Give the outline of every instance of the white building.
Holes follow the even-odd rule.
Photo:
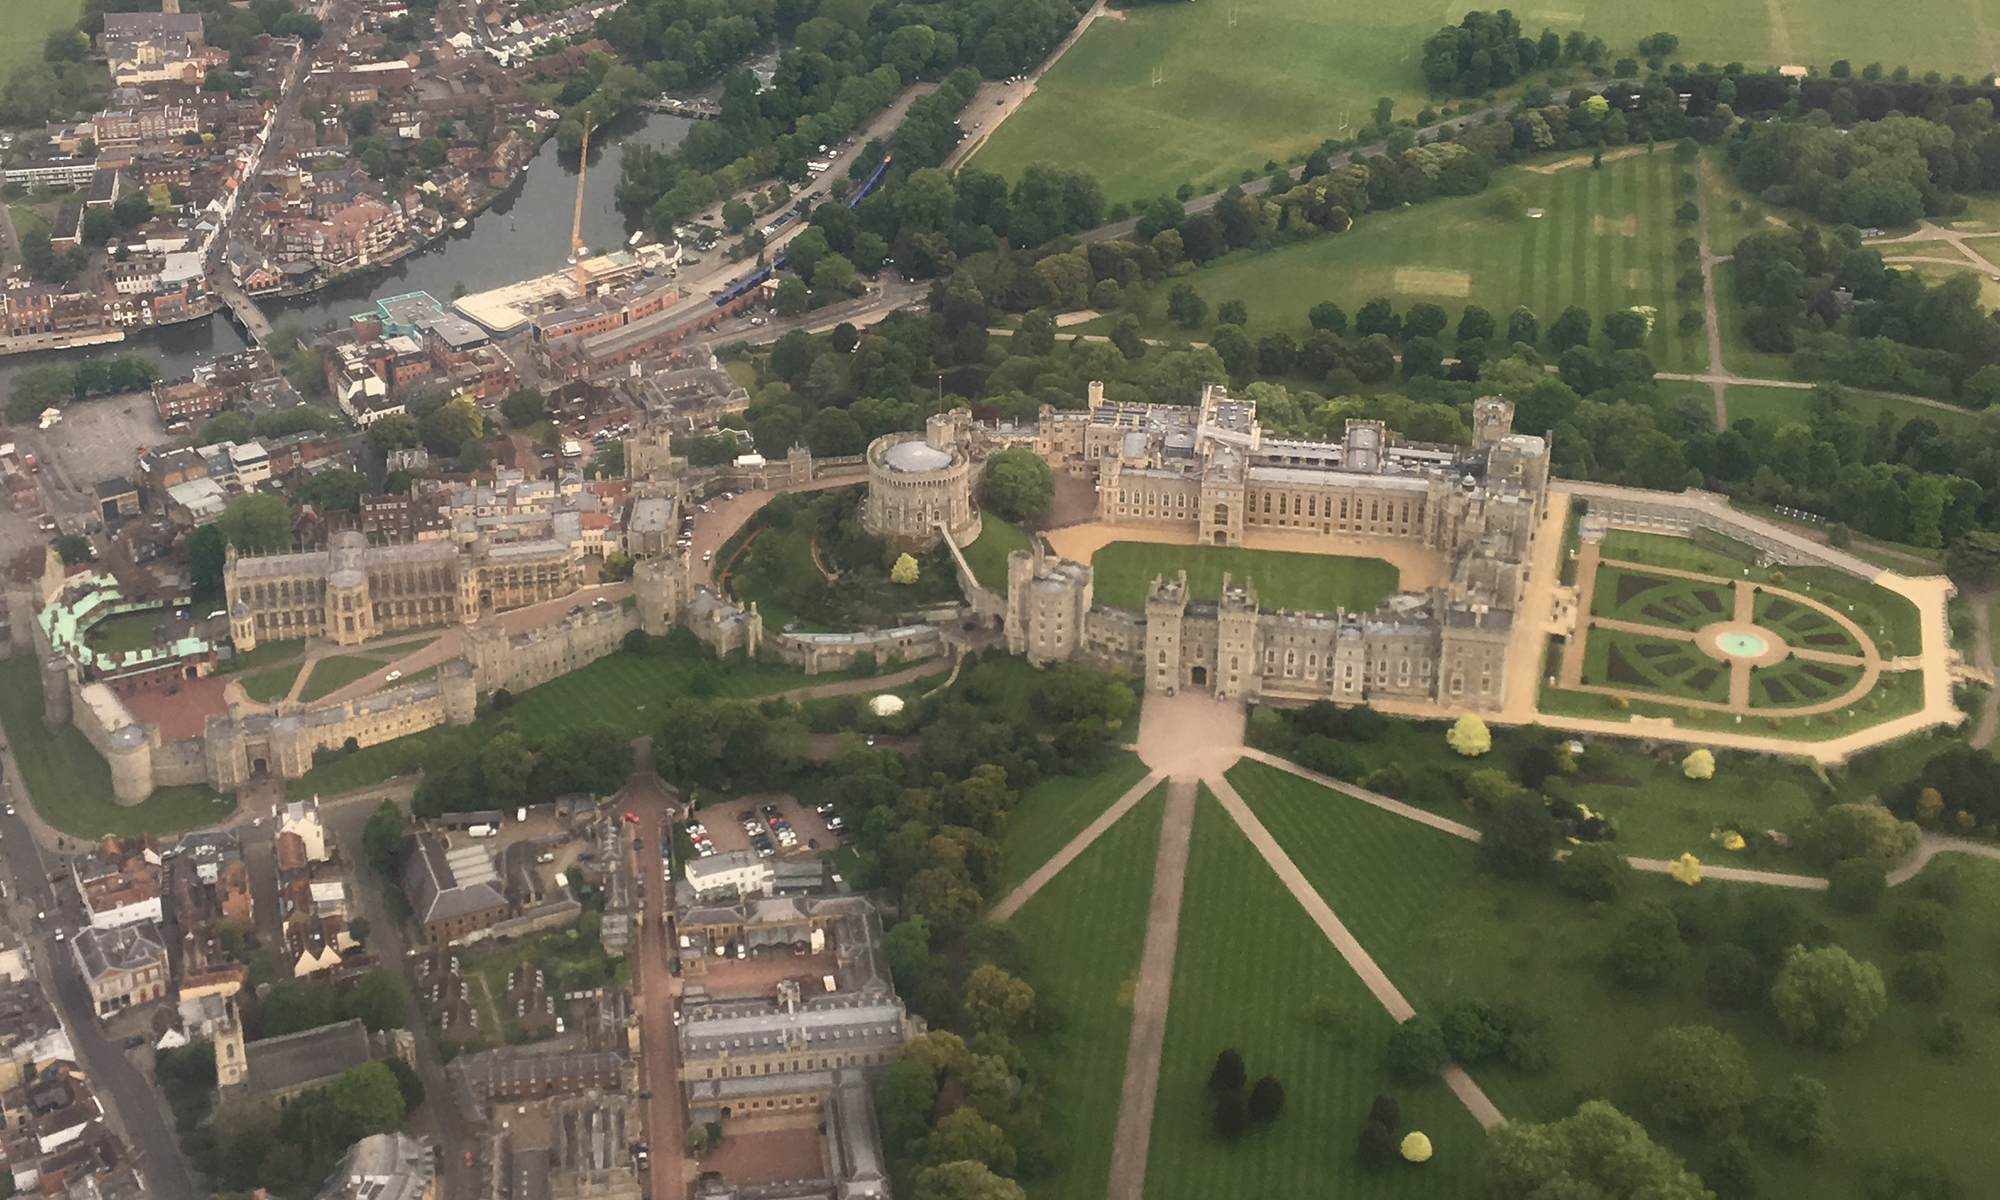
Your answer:
[[[688,859],[684,868],[685,878],[699,896],[703,898],[724,895],[742,896],[756,894],[770,896],[775,875],[773,867],[751,850],[740,850],[721,853],[705,858]]]

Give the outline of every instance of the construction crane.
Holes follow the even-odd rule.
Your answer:
[[[580,299],[586,298],[584,261],[585,257],[585,247],[581,235],[581,222],[585,191],[589,134],[589,111],[583,113],[583,138],[579,161],[579,172],[569,261],[575,266],[575,280]]]

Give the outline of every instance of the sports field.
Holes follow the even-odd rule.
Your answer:
[[[1658,370],[1690,374],[1706,367],[1705,338],[1680,336],[1676,325],[1684,308],[1700,309],[1699,294],[1684,303],[1676,296],[1675,278],[1692,265],[1676,257],[1676,246],[1695,232],[1673,218],[1682,199],[1675,178],[1687,171],[1664,146],[1654,153],[1542,173],[1517,167],[1496,174],[1493,186],[1519,189],[1525,210],[1540,208],[1544,217],[1496,216],[1490,212],[1493,191],[1364,216],[1351,231],[1260,253],[1240,253],[1184,277],[1211,305],[1235,298],[1247,303],[1252,335],[1279,328],[1301,338],[1308,330],[1307,311],[1320,301],[1335,300],[1352,316],[1371,298],[1390,296],[1399,312],[1422,300],[1442,305],[1454,328],[1466,302],[1482,305],[1502,323],[1522,304],[1540,314],[1544,330],[1567,305],[1581,305],[1598,322],[1606,312],[1637,305],[1652,305],[1658,313],[1646,348]],[[1153,336],[1187,335],[1166,319],[1162,288],[1147,330]]]
[[[1204,788],[1196,813],[1146,1179],[1149,1200],[1265,1200],[1270,1197],[1325,1196],[1356,1200],[1412,1200],[1469,1195],[1486,1136],[1440,1082],[1412,1088],[1393,1084],[1382,1067],[1383,1046],[1394,1022]],[[1206,1083],[1217,1054],[1228,1047],[1240,1051],[1251,1080],[1272,1074],[1285,1086],[1285,1108],[1275,1123],[1228,1144],[1213,1133]],[[1401,1133],[1421,1129],[1432,1141],[1436,1156],[1424,1165],[1369,1172],[1357,1163],[1356,1140],[1374,1097],[1393,1093],[1402,1104]]]
[[[1193,599],[1218,598],[1225,572],[1236,583],[1251,582],[1262,605],[1324,612],[1339,608],[1370,613],[1382,598],[1398,589],[1399,571],[1380,559],[1252,550],[1229,547],[1179,546],[1153,543],[1111,542],[1092,556],[1096,601],[1109,605],[1142,608],[1153,578],[1186,570]]]
[[[1112,200],[1136,200],[1192,182],[1205,191],[1269,160],[1294,161],[1326,138],[1351,135],[1369,121],[1377,97],[1391,97],[1400,116],[1413,116],[1424,100],[1419,66],[1424,38],[1477,5],[1459,3],[1416,9],[1346,0],[1218,0],[1212,3],[1145,5],[1097,21],[1041,81],[1036,92],[971,161],[1015,179],[1028,163],[1046,161],[1092,170]],[[1677,60],[1742,61],[1752,69],[1787,63],[1818,66],[1822,74],[1836,58],[1974,76],[1995,70],[2000,0],[1919,0],[1913,8],[1861,0],[1769,0],[1761,4],[1733,4],[1723,0],[1666,0],[1645,6],[1609,0],[1566,0],[1561,5],[1515,9],[1526,32],[1583,30],[1607,41],[1614,56],[1634,55],[1638,38],[1663,29],[1681,37]]]
[[[1026,1035],[1021,1044],[1046,1087],[1042,1130],[1053,1171],[1025,1183],[1031,1200],[1100,1200],[1104,1196],[1131,1024],[1131,988],[1141,956],[1164,804],[1155,794],[1126,815],[1007,922],[1027,956],[1025,977],[1060,1020]]]
[[[40,61],[47,35],[57,29],[73,25],[82,11],[81,0],[9,0],[5,6],[6,30],[0,37],[0,82],[19,65]]]
[[[1945,854],[1926,871],[1955,873],[1957,885],[1944,922],[1951,983],[1941,1002],[1912,1001],[1892,981],[1910,953],[1892,934],[1890,915],[1916,894],[1914,884],[1894,889],[1874,917],[1837,913],[1821,896],[1705,880],[1690,890],[1656,875],[1637,877],[1622,898],[1604,905],[1573,901],[1547,886],[1504,882],[1479,869],[1475,846],[1302,781],[1245,763],[1229,773],[1233,783],[1354,935],[1419,1010],[1434,1012],[1454,996],[1524,1002],[1546,1015],[1553,1062],[1534,1076],[1490,1065],[1472,1073],[1510,1119],[1546,1120],[1570,1112],[1581,1095],[1603,1095],[1631,1111],[1645,1102],[1633,1095],[1632,1052],[1663,1025],[1711,1024],[1741,1039],[1759,1083],[1767,1087],[1799,1072],[1825,1081],[1833,1097],[1835,1133],[1824,1157],[1784,1155],[1754,1139],[1762,1195],[1859,1196],[1854,1180],[1864,1166],[1906,1149],[1940,1158],[1965,1186],[2000,1172],[2000,1140],[1966,1136],[1965,1114],[2000,1107],[2000,1074],[1990,1070],[1994,1026],[1991,997],[2000,986],[2000,962],[1984,929],[2000,916],[2000,864]],[[1796,1047],[1784,1039],[1768,1004],[1721,1010],[1707,1002],[1703,980],[1710,955],[1732,941],[1772,956],[1802,937],[1832,940],[1892,978],[1888,1011],[1859,1046],[1833,1054]],[[1692,932],[1687,966],[1654,991],[1635,993],[1610,983],[1602,962],[1617,929],[1642,899],[1674,904]],[[1925,1036],[1944,1012],[1957,1016],[1971,1032],[1971,1049],[1956,1058],[1927,1049]],[[1712,1148],[1697,1138],[1669,1142],[1697,1160]],[[1710,786],[1733,786],[1720,771]]]

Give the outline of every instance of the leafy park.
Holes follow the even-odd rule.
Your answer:
[[[818,632],[904,625],[916,609],[959,599],[957,576],[946,551],[938,547],[919,556],[908,555],[866,532],[859,516],[859,489],[842,489],[825,493],[777,496],[760,510],[750,527],[738,535],[740,548],[731,559],[729,546],[720,555],[731,592],[742,602],[756,601],[768,628]],[[897,577],[901,559],[910,558],[908,579]]]

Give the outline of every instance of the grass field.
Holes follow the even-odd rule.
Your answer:
[[[500,715],[512,720],[522,729],[539,732],[604,721],[630,736],[653,731],[657,721],[647,713],[649,706],[668,697],[689,694],[689,683],[700,673],[712,684],[715,697],[740,698],[779,692],[808,682],[803,673],[787,667],[753,663],[719,667],[703,649],[684,650],[665,647],[656,640],[653,652],[641,655],[620,651],[519,695],[504,714],[483,713],[470,730],[438,728],[326,759],[291,786],[294,794],[343,792],[416,770],[429,750],[452,737],[486,737]]]
[[[311,674],[300,689],[300,699],[306,701],[318,700],[385,667],[385,662],[380,659],[357,656],[338,655],[321,658],[313,665]]]
[[[114,803],[110,770],[103,757],[72,724],[51,732],[45,726],[38,664],[32,655],[16,655],[0,660],[0,713],[28,795],[43,819],[64,832],[94,839],[108,833],[122,835],[176,831],[224,820],[235,810],[230,801],[204,786],[160,788],[146,801],[130,808]]]
[[[1685,304],[1675,296],[1675,278],[1689,266],[1676,258],[1675,247],[1694,230],[1674,222],[1673,211],[1682,202],[1674,178],[1685,170],[1664,147],[1656,153],[1544,174],[1514,167],[1496,174],[1493,187],[1513,186],[1546,216],[1502,218],[1489,214],[1490,194],[1442,199],[1396,211],[1365,215],[1349,233],[1327,236],[1261,253],[1239,252],[1185,277],[1212,307],[1229,298],[1247,301],[1252,335],[1277,327],[1302,337],[1312,305],[1332,299],[1352,315],[1371,298],[1389,296],[1399,312],[1421,300],[1443,305],[1454,327],[1466,302],[1481,304],[1504,324],[1515,307],[1525,305],[1540,314],[1545,328],[1567,305],[1581,305],[1595,317],[1633,305],[1653,305],[1659,312],[1646,347],[1657,369],[1679,374],[1706,367],[1706,340],[1677,333],[1680,311],[1700,307],[1699,296]],[[1187,335],[1166,319],[1164,302],[1155,303],[1147,332],[1157,336]]]
[[[1735,385],[1726,388],[1726,402],[1729,422],[1749,417],[1762,424],[1770,422],[1780,425],[1810,420],[1811,391],[1799,389],[1752,385]],[[1971,432],[1981,421],[1980,413],[1950,407],[1940,408],[1868,393],[1849,391],[1851,408],[1871,426],[1882,412],[1890,413],[1900,423],[1919,417],[1931,421],[1946,432]]]
[[[1020,1041],[1047,1090],[1043,1124],[1055,1170],[1026,1184],[1031,1200],[1100,1200],[1104,1196],[1131,1023],[1130,989],[1142,951],[1163,803],[1154,795],[1124,817],[1009,920],[1027,956],[1025,976],[1045,1003],[1062,1017],[1059,1027],[1031,1032]]]
[[[288,695],[302,668],[301,663],[289,666],[279,667],[246,676],[241,682],[245,692],[254,702],[267,703]]]
[[[1380,600],[1397,589],[1400,574],[1394,566],[1379,559],[1228,548],[1114,541],[1098,550],[1092,557],[1097,602],[1142,609],[1153,578],[1186,569],[1193,598],[1217,598],[1225,572],[1237,583],[1252,583],[1262,606],[1320,611],[1338,608],[1371,613]]]
[[[1473,1168],[1484,1149],[1484,1134],[1441,1083],[1406,1089],[1393,1085],[1379,1064],[1393,1022],[1205,789],[1196,814],[1147,1175],[1148,1200],[1254,1200],[1282,1196],[1327,1196],[1358,1200],[1470,1196]],[[1225,1047],[1241,1052],[1251,1079],[1274,1074],[1286,1088],[1285,1110],[1274,1125],[1225,1144],[1213,1133],[1206,1081],[1216,1056]],[[1404,1114],[1399,1134],[1412,1129],[1429,1134],[1436,1156],[1424,1166],[1371,1173],[1358,1166],[1354,1144],[1375,1094],[1397,1094]]]
[[[1466,4],[1415,11],[1348,0],[1254,0],[1245,4],[1141,6],[1124,11],[1123,19],[1099,20],[1040,82],[1036,92],[973,159],[974,165],[1015,178],[1029,162],[1048,161],[1094,170],[1112,199],[1132,199],[1172,190],[1182,182],[1210,183],[1303,154],[1327,137],[1349,136],[1368,121],[1377,97],[1395,99],[1399,116],[1412,116],[1423,102],[1422,41],[1442,24],[1458,22]],[[1556,8],[1516,10],[1526,33],[1580,29],[1603,38],[1617,57],[1634,54],[1638,38],[1657,30],[1674,31],[1682,42],[1675,58],[1688,62],[1741,60],[1753,69],[1789,62],[1826,68],[1838,58],[1975,76],[1992,70],[1989,28],[2000,28],[2000,6],[1977,0],[1969,22],[1964,4],[1931,3],[1903,11],[1858,0],[1774,0],[1764,5],[1732,5],[1720,0],[1679,0],[1643,7],[1609,0],[1576,0]]]
[[[1007,558],[1012,551],[1030,549],[1028,535],[1019,527],[990,513],[982,513],[982,525],[980,535],[962,551],[977,580],[984,586],[1004,592],[1007,584]]]
[[[1658,576],[1608,565],[1598,569],[1593,595],[1592,615],[1689,631],[1729,618],[1734,608],[1733,589],[1724,584],[1706,583],[1674,577]]]
[[[303,654],[305,643],[303,639],[286,641],[262,642],[252,651],[237,651],[234,656],[217,668],[220,672],[240,672],[251,671],[278,664]]]
[[[1836,1055],[1802,1049],[1785,1042],[1767,1005],[1721,1012],[1705,1003],[1702,980],[1708,954],[1736,928],[1770,923],[1750,920],[1741,905],[1758,889],[1706,880],[1691,891],[1657,876],[1638,878],[1623,899],[1601,906],[1566,900],[1550,888],[1499,881],[1477,869],[1474,846],[1308,784],[1247,764],[1231,772],[1231,779],[1342,920],[1420,1010],[1432,1011],[1456,996],[1523,1001],[1548,1015],[1554,1065],[1540,1076],[1487,1067],[1474,1075],[1510,1119],[1548,1119],[1569,1112],[1582,1094],[1604,1095],[1632,1112],[1644,1107],[1628,1073],[1633,1050],[1664,1024],[1714,1024],[1742,1040],[1760,1083],[1770,1085],[1798,1072],[1825,1080],[1834,1099],[1836,1131],[1824,1159],[1798,1159],[1758,1147],[1760,1195],[1859,1197],[1854,1180],[1862,1168],[1904,1147],[1938,1155],[1963,1182],[1990,1177],[2000,1168],[2000,1141],[1972,1134],[1967,1115],[2000,1106],[2000,1073],[1991,1069],[2000,1036],[1991,998],[2000,990],[2000,964],[1990,929],[2000,917],[2000,864],[1947,855],[1931,867],[1958,875],[1958,901],[1947,910],[1947,948],[1952,980],[1943,1002],[1933,1005],[1907,1000],[1892,986],[1889,1011],[1860,1045]],[[1601,957],[1619,923],[1641,898],[1692,905],[1690,921],[1724,903],[1735,910],[1706,917],[1711,935],[1692,946],[1689,965],[1655,992],[1636,994],[1610,986],[1602,974]],[[1886,915],[1908,892],[1898,889],[1876,917],[1847,917],[1812,895],[1776,897],[1857,955],[1893,974],[1906,953],[1888,933]],[[1923,1034],[1943,1011],[1960,1017],[1970,1033],[1969,1051],[1957,1058],[1941,1058],[1924,1047]]]
[[[123,614],[105,619],[92,626],[85,639],[91,649],[102,652],[123,653],[150,650],[154,647],[154,632],[166,614],[159,610]]]
[[[1054,776],[1026,790],[1008,818],[1007,833],[1003,848],[1004,867],[997,895],[1005,895],[1038,869],[1145,775],[1147,770],[1135,755],[1119,750],[1103,770],[1092,776]]]
[[[74,24],[83,9],[80,0],[10,0],[6,7],[7,31],[0,39],[0,80],[10,75],[17,66],[40,61],[48,33]]]

